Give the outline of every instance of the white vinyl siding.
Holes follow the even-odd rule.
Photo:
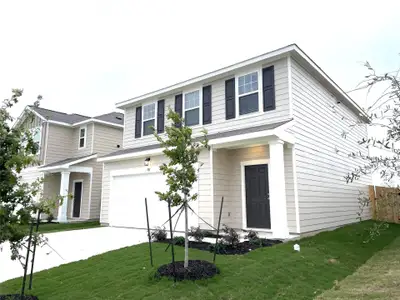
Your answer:
[[[223,212],[221,220],[221,224],[226,224],[231,227],[239,229],[243,228],[242,194],[241,171],[241,162],[246,161],[269,159],[269,149],[268,145],[236,149],[219,149],[213,153],[214,202],[214,224],[217,224],[218,221],[222,195],[224,198],[224,203]],[[296,217],[294,199],[293,178],[293,167],[291,162],[292,158],[292,151],[285,146],[284,151],[285,175],[285,183],[288,209],[287,213],[289,232],[296,232]]]
[[[350,131],[349,125],[357,121],[357,117],[344,104],[337,104],[336,100],[328,91],[294,60],[292,60],[292,78],[293,110],[295,125],[290,131],[295,135],[296,143],[296,160],[300,221],[300,229],[302,233],[333,227],[357,221],[358,203],[357,197],[360,191],[368,192],[367,186],[370,182],[369,178],[364,178],[354,183],[347,184],[344,177],[349,172],[360,166],[360,162],[348,156],[349,152],[354,151],[368,154],[368,150],[357,143],[360,139],[367,136],[367,125],[355,126],[345,140],[341,135],[342,131]],[[337,154],[335,149],[340,150]]]
[[[210,175],[209,152],[205,150],[200,153],[199,162],[203,163],[202,167],[200,168],[198,181],[199,195],[198,203],[199,215],[208,222],[212,222],[212,206],[210,186]],[[111,180],[110,172],[114,170],[121,170],[142,167],[144,166],[144,158],[139,158],[135,159],[115,162],[104,163],[104,170],[103,175],[101,209],[100,222],[106,224],[109,222],[108,217],[110,196]],[[167,162],[166,157],[160,155],[156,156],[152,156],[151,159],[152,168],[158,169],[160,164]],[[199,225],[206,228],[203,222],[199,219]]]
[[[46,157],[45,160],[46,164],[52,163],[67,158],[72,157],[73,152],[77,152],[78,146],[78,131],[74,136],[74,130],[70,128],[53,124],[49,124],[48,140],[47,141]]]
[[[273,65],[275,70],[275,91],[276,109],[271,111],[263,112],[260,106],[260,111],[252,114],[240,116],[237,114],[235,119],[226,120],[225,111],[225,80],[233,78],[235,74],[226,77],[212,82],[204,82],[202,86],[212,85],[212,123],[205,125],[197,126],[193,128],[193,132],[194,136],[198,136],[203,128],[207,129],[209,134],[238,129],[273,123],[289,119],[290,117],[288,85],[288,76],[287,59],[284,58],[267,65],[256,65],[243,70],[238,70],[237,74],[244,74]],[[157,143],[156,139],[151,135],[135,139],[135,122],[136,106],[133,105],[125,110],[124,148],[134,148]],[[175,95],[182,93],[182,91],[175,91],[177,92],[159,99],[165,99],[165,123],[168,124],[167,115],[169,107],[174,111]],[[188,91],[199,88],[199,84],[188,87],[184,91]],[[152,103],[158,100],[153,98],[143,102],[142,105]],[[261,80],[261,76],[259,76],[259,83]]]

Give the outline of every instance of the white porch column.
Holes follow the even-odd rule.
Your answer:
[[[269,169],[270,167],[269,176],[270,207],[271,215],[271,227],[274,237],[281,238],[285,238],[289,237],[289,234],[287,218],[286,195],[285,186],[284,161],[284,147],[283,149],[284,141],[277,139],[269,142],[269,150],[270,156]]]
[[[70,176],[70,172],[64,171],[61,172],[60,192],[60,196],[63,196],[63,202],[58,211],[58,222],[61,223],[67,223],[67,219],[68,201],[69,180]]]

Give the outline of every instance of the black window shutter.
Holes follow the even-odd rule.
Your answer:
[[[264,111],[268,111],[276,109],[275,108],[275,93],[274,72],[274,66],[269,66],[271,67],[264,68],[263,71],[263,101]]]
[[[164,128],[165,110],[165,100],[159,100],[157,104],[157,133],[162,133],[164,132]]]
[[[180,94],[175,96],[175,112],[178,113],[181,118],[182,118],[182,94]],[[175,126],[179,128],[182,124],[178,123],[180,124],[175,124]]]
[[[226,120],[235,118],[235,78],[231,78],[233,79],[226,80],[225,83],[225,92],[226,110]]]
[[[139,138],[141,137],[142,127],[142,108],[141,106],[136,108],[136,112],[135,127],[135,138]]]
[[[211,124],[212,120],[212,108],[211,104],[212,98],[212,86],[210,85],[208,86],[203,87],[203,124]]]

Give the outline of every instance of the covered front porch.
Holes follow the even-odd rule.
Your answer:
[[[72,162],[69,164],[61,163],[43,167],[39,170],[44,173],[43,194],[45,198],[53,199],[58,196],[61,196],[63,200],[61,204],[55,210],[53,214],[57,222],[62,223],[81,221],[90,219],[90,205],[92,185],[93,169],[91,166],[78,166]]]
[[[298,217],[296,184],[294,166],[294,139],[282,129],[280,131],[272,130],[225,138],[215,139],[210,139],[211,150],[210,157],[212,176],[213,206],[213,223],[218,224],[221,200],[224,195],[224,204],[221,223],[236,229],[254,230],[266,236],[276,238],[287,238],[298,235]]]

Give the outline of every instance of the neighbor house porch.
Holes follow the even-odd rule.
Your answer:
[[[92,188],[93,168],[90,166],[77,166],[76,163],[82,163],[82,158],[72,159],[68,164],[64,161],[45,166],[39,169],[44,173],[43,193],[43,197],[53,199],[60,195],[64,201],[56,208],[53,214],[58,222],[63,223],[85,220],[90,220],[90,206]]]
[[[211,150],[209,154],[211,167],[211,186],[213,198],[213,224],[217,226],[220,210],[222,197],[224,197],[223,211],[221,217],[221,224],[225,224],[235,229],[254,230],[269,236],[279,238],[286,238],[298,234],[298,209],[295,174],[294,141],[289,134],[279,134],[275,131],[260,132],[226,138],[210,139]]]

